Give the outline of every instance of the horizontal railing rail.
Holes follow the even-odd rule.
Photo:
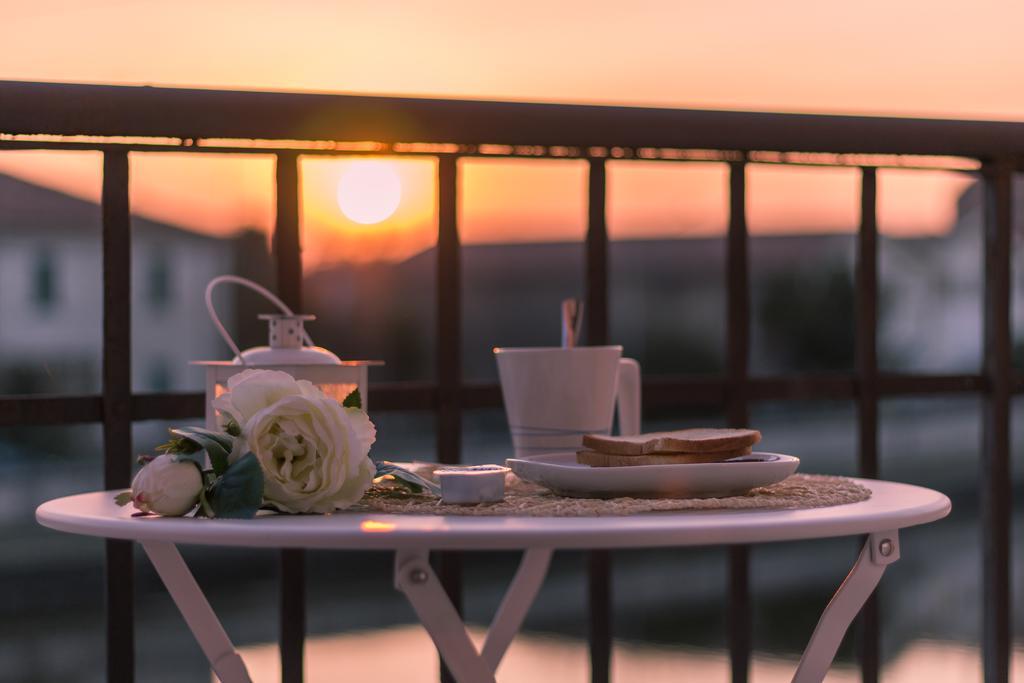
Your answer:
[[[97,422],[103,419],[102,395],[0,395],[0,426],[33,425]],[[852,374],[828,374],[790,377],[755,377],[747,381],[750,399],[754,401],[799,400],[855,400],[862,394],[859,378]],[[716,377],[674,377],[667,374],[644,377],[642,391],[643,406],[650,409],[690,407],[725,410],[731,385],[727,380]],[[982,374],[941,375],[879,374],[875,390],[879,397],[976,393],[988,391],[988,378]],[[439,402],[437,385],[431,382],[398,381],[394,382],[372,382],[373,411],[431,411],[437,409]],[[144,393],[131,395],[131,415],[133,421],[192,418],[205,413],[203,393]],[[460,403],[464,409],[502,408],[500,385],[488,382],[466,382],[460,386]],[[1024,394],[1024,378],[1016,374],[1012,389],[1013,395]]]
[[[710,150],[945,155],[990,160],[1024,152],[1024,123],[916,118],[746,112],[633,107],[303,93],[251,92],[174,88],[0,81],[0,131],[6,134],[80,136],[145,136],[192,140],[206,138],[480,145],[493,144],[559,147],[689,148]]]
[[[278,294],[293,308],[301,309],[302,287],[299,234],[299,157],[307,155],[396,155],[437,157],[437,335],[436,381],[380,383],[373,385],[373,410],[433,411],[437,421],[437,455],[442,462],[458,462],[461,456],[461,421],[464,410],[501,406],[499,386],[464,381],[461,370],[461,250],[458,226],[458,159],[468,157],[571,158],[587,160],[588,229],[583,243],[588,343],[609,342],[607,191],[606,160],[720,161],[729,167],[726,287],[726,368],[713,376],[647,376],[643,382],[643,402],[652,409],[694,407],[721,411],[731,425],[746,425],[751,404],[759,401],[832,399],[855,400],[858,410],[858,471],[864,476],[879,476],[877,404],[882,397],[969,393],[984,397],[981,493],[983,525],[983,666],[987,683],[1008,681],[1010,648],[1010,542],[1009,411],[1012,395],[1024,393],[1024,378],[1011,365],[1010,301],[1014,172],[1024,169],[1024,123],[890,117],[819,115],[303,93],[260,92],[0,81],[0,150],[45,149],[97,150],[103,153],[103,390],[96,396],[0,396],[0,426],[95,422],[104,424],[106,486],[127,487],[131,475],[130,426],[136,420],[191,418],[204,414],[202,394],[131,394],[128,260],[130,256],[129,151],[266,154],[275,157],[277,210],[273,247]],[[746,169],[750,163],[850,166],[861,170],[860,217],[856,243],[856,367],[849,373],[760,377],[750,374],[750,309]],[[877,168],[943,168],[979,174],[986,189],[984,288],[984,366],[977,374],[913,375],[880,372],[876,353],[878,288]],[[124,542],[107,543],[108,679],[129,682],[133,673],[132,554]],[[297,683],[303,676],[304,566],[301,551],[284,551],[281,562],[281,648],[283,681]],[[747,681],[752,642],[748,550],[734,547],[729,552],[729,645],[733,683]],[[610,557],[594,552],[588,561],[592,680],[608,680],[611,643]],[[862,616],[860,656],[863,681],[877,681],[880,665],[878,604],[872,600]],[[444,556],[439,569],[447,588],[459,604],[459,558]]]

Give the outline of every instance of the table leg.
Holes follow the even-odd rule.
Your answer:
[[[437,647],[441,656],[458,683],[495,683],[494,672],[515,635],[519,630],[529,608],[533,602],[546,575],[552,554],[552,549],[530,549],[525,552],[519,568],[500,606],[488,632],[482,652],[478,651],[470,639],[463,622],[448,597],[429,563],[429,553],[425,550],[400,550],[395,553],[395,587],[405,594]]]
[[[214,672],[223,683],[251,683],[251,679],[243,662],[174,544],[166,542],[141,542],[143,548],[207,658]]]
[[[898,532],[894,530],[869,535],[856,563],[825,609],[814,631],[801,659],[793,679],[793,683],[820,683],[824,678],[833,660],[841,642],[851,623],[879,582],[887,566],[900,558]]]
[[[487,662],[492,671],[496,671],[501,660],[515,636],[519,631],[530,607],[533,603],[547,574],[553,550],[548,548],[526,550],[516,574],[498,609],[488,631],[482,651],[482,656]]]

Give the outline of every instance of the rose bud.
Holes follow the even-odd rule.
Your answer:
[[[163,454],[153,460],[142,468],[133,479],[131,489],[133,506],[143,513],[154,513],[166,516],[181,516],[192,510],[197,504],[203,485],[202,476],[198,467],[192,461],[175,462],[172,454]]]

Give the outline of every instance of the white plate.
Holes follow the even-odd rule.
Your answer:
[[[703,498],[739,495],[753,488],[782,481],[795,472],[800,459],[787,455],[758,452],[717,463],[649,465],[622,467],[594,467],[576,463],[576,452],[558,452],[507,460],[506,464],[520,478],[543,486],[560,495],[591,498],[634,497],[661,498]]]

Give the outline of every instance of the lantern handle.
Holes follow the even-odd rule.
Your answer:
[[[205,291],[205,302],[210,319],[221,336],[243,365],[246,364],[239,348],[222,323],[214,307],[212,297],[213,290],[219,285],[225,283],[231,283],[243,286],[260,294],[269,301],[274,304],[286,315],[295,315],[291,309],[279,298],[267,289],[249,279],[233,275],[220,275],[212,279],[208,284]],[[303,330],[304,341],[309,346],[315,346],[307,330]]]

